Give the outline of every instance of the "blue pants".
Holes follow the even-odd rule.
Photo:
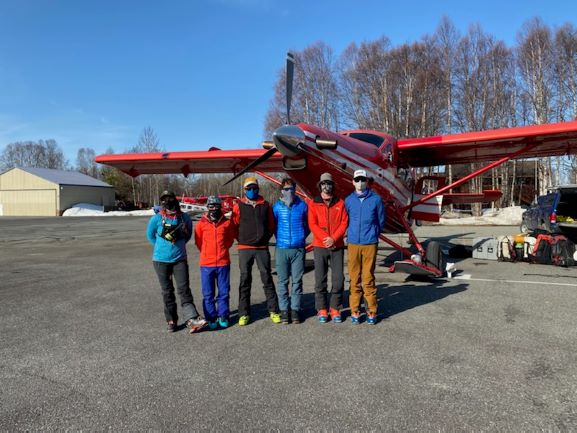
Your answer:
[[[292,291],[290,299],[290,306],[292,311],[300,311],[301,306],[302,288],[302,280],[304,272],[305,258],[305,248],[284,249],[276,248],[276,267],[278,278],[278,290],[279,306],[281,311],[286,311],[289,307],[289,279],[292,279]]]
[[[228,318],[230,313],[229,306],[230,282],[230,265],[225,266],[211,267],[200,267],[201,273],[201,282],[203,298],[203,308],[206,320],[213,321],[219,317]],[[215,285],[218,285],[218,294],[215,299]]]

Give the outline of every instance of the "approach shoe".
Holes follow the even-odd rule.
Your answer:
[[[218,325],[216,321],[210,320],[212,321],[208,321],[208,329],[210,330],[214,330],[218,329]]]
[[[189,319],[186,323],[187,328],[189,329],[189,333],[195,333],[199,331],[208,325],[208,322],[201,316],[197,316],[197,317],[193,319]]]
[[[250,316],[248,315],[242,315],[244,316],[240,316],[238,323],[239,326],[245,326],[249,324],[250,320]]]
[[[331,307],[330,312],[331,320],[335,323],[342,323],[342,317],[340,311],[336,309],[332,308]]]
[[[360,313],[358,312],[353,312],[351,315],[351,323],[355,325],[361,324],[360,323]]]
[[[228,318],[224,317],[219,317],[217,321],[219,327],[224,329],[228,328],[229,324],[229,322]]]
[[[289,324],[289,315],[288,311],[285,310],[280,312],[281,322],[283,324]]]
[[[317,314],[319,322],[322,323],[327,323],[328,319],[328,314],[326,309],[320,309]]]
[[[272,312],[270,314],[270,319],[273,323],[278,324],[279,324],[282,322],[280,313]]]
[[[177,328],[177,326],[176,322],[171,320],[167,322],[167,331],[170,333],[176,332]]]
[[[298,311],[294,310],[292,310],[291,315],[291,319],[293,324],[299,324],[301,323],[301,319],[300,314]]]
[[[376,325],[377,321],[377,314],[375,313],[368,313],[367,318],[367,324],[374,325]]]

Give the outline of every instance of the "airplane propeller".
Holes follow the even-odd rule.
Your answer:
[[[286,60],[286,92],[287,114],[287,121],[286,125],[276,130],[273,134],[273,139],[274,145],[258,158],[252,162],[236,174],[223,185],[224,186],[235,180],[244,174],[268,159],[279,150],[279,146],[283,150],[282,154],[292,156],[298,154],[298,139],[304,139],[304,135],[300,129],[290,125],[290,111],[292,100],[292,92],[294,72],[294,64],[295,62],[293,53],[288,52]]]
[[[292,90],[294,70],[294,62],[295,64],[294,55],[288,51],[286,62],[286,92],[287,114],[287,125],[291,125],[290,116],[290,110],[292,102]]]

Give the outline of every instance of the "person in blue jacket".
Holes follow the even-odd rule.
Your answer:
[[[305,265],[305,254],[306,238],[310,232],[308,224],[307,204],[296,195],[296,186],[294,181],[288,177],[281,180],[281,197],[273,206],[273,213],[275,221],[276,253],[275,259],[278,278],[278,294],[281,317],[281,323],[288,324],[292,319],[292,323],[300,323],[301,319],[300,315],[302,291],[302,281]],[[289,282],[292,278],[292,292],[289,298]]]
[[[367,175],[365,170],[355,170],[353,178],[353,184],[355,189],[345,200],[345,205],[349,218],[347,231],[348,255],[348,266],[350,281],[349,302],[351,313],[351,320],[354,325],[360,323],[360,305],[363,294],[365,299],[367,312],[367,324],[377,324],[377,293],[374,274],[379,238],[379,234],[384,230],[385,222],[385,209],[381,197],[369,188],[367,182]]]
[[[180,210],[179,203],[174,193],[169,191],[164,191],[160,197],[161,210],[151,218],[147,227],[147,237],[153,248],[152,260],[160,284],[164,307],[164,312],[169,332],[176,332],[178,320],[174,281],[178,292],[185,323],[191,333],[196,332],[207,325],[206,320],[200,316],[195,306],[190,288],[186,244],[192,238],[192,222],[189,216]]]

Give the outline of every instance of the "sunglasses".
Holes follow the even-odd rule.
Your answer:
[[[246,187],[245,190],[246,191],[254,190],[258,190],[260,188],[257,186],[248,186],[250,187]]]
[[[319,184],[322,185],[334,185],[334,182],[330,181],[323,181]]]
[[[354,177],[354,182],[364,182],[368,179],[365,177],[356,177],[355,179]]]
[[[285,187],[281,189],[284,191],[293,191],[296,189],[293,187]]]
[[[211,204],[206,207],[210,210],[214,210],[222,208],[221,207],[221,205],[217,205]]]

